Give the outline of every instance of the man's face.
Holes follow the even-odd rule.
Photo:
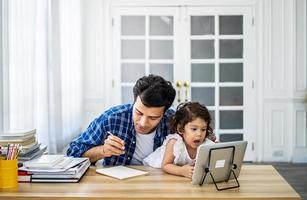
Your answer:
[[[160,107],[146,107],[142,102],[140,98],[141,97],[137,97],[133,107],[133,116],[134,126],[137,133],[143,134],[147,134],[152,132],[156,127],[162,118],[164,113],[164,106]]]

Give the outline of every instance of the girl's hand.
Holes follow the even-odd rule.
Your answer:
[[[207,138],[216,143],[218,143],[215,133],[213,133],[209,135],[208,134]]]
[[[188,178],[192,179],[192,177],[194,169],[194,165],[188,164],[181,167],[181,173],[182,171],[181,175]]]

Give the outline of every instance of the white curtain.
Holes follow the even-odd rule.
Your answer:
[[[8,61],[6,66],[9,77],[7,80],[8,90],[4,92],[4,96],[7,95],[7,100],[9,108],[4,114],[8,119],[8,123],[4,124],[4,129],[19,129],[36,128],[38,141],[48,146],[48,153],[58,153],[81,131],[82,113],[82,27],[82,23],[81,0],[5,0],[4,6],[6,6],[8,10],[7,16],[1,20],[7,20],[8,28],[7,34],[3,34],[3,40],[8,39],[8,44],[4,51],[8,51]]]

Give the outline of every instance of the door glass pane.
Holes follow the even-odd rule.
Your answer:
[[[220,129],[242,129],[243,127],[243,111],[220,111]]]
[[[197,101],[206,106],[214,106],[215,102],[215,88],[207,87],[202,87],[204,88],[199,87],[195,88],[195,87],[191,89],[191,95],[192,101]]]
[[[173,17],[171,16],[151,16],[150,19],[150,35],[173,35]]]
[[[235,39],[231,40],[226,39],[224,40],[220,40],[220,58],[243,58],[243,41],[242,39],[236,40]]]
[[[239,141],[243,141],[243,134],[241,133],[225,133],[223,134],[219,134],[219,141],[222,142],[226,142]]]
[[[192,82],[214,82],[215,78],[214,80],[215,75],[214,68],[214,64],[192,64],[191,72],[192,76]]]
[[[232,35],[237,34],[235,35],[243,34],[243,17],[241,16],[220,16],[219,19],[220,24],[219,25],[220,35]]]
[[[122,63],[121,68],[121,81],[124,82],[135,82],[141,77],[145,75],[145,64],[141,63]]]
[[[243,82],[243,63],[221,63],[220,66],[220,82]]]
[[[121,94],[122,98],[122,100],[121,98],[123,104],[130,103],[130,104],[133,103],[133,87],[122,86]]]
[[[124,40],[120,41],[122,42],[121,54],[121,58],[126,59],[144,59],[145,57],[145,40]]]
[[[150,64],[150,73],[153,74],[162,76],[162,77],[171,82],[173,82],[173,64]]]
[[[192,40],[191,43],[191,58],[194,59],[203,59],[214,58],[214,40]]]
[[[150,59],[173,59],[173,41],[169,40],[150,40]]]
[[[214,35],[214,16],[191,16],[191,35]]]
[[[241,105],[243,105],[243,87],[220,87],[220,105],[223,106]]]
[[[210,113],[210,114],[212,121],[211,119],[211,124],[210,125],[212,129],[215,129],[215,112],[216,111],[212,110],[208,112]]]
[[[145,16],[122,16],[121,19],[122,20],[121,27],[121,35],[145,35]]]

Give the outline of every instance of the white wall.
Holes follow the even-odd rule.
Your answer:
[[[291,129],[291,106],[293,101],[291,92],[293,87],[292,80],[292,75],[294,67],[293,57],[294,45],[294,39],[293,35],[294,31],[294,1],[290,0],[270,0],[268,1],[263,1],[263,50],[260,56],[263,57],[262,73],[263,79],[263,88],[261,88],[262,92],[259,97],[263,102],[263,121],[262,132],[263,136],[262,141],[264,145],[262,149],[263,153],[263,157],[259,156],[260,160],[269,161],[291,161],[291,144],[294,132]]]
[[[265,0],[243,1],[231,1],[239,6],[241,2],[246,5],[251,4],[254,10],[256,34],[257,61],[257,76],[256,85],[258,93],[258,105],[259,109],[255,123],[257,123],[259,131],[256,142],[257,161],[284,161],[307,162],[306,104],[304,104],[303,99],[307,92],[306,71],[306,0]],[[108,101],[108,92],[112,84],[106,78],[111,72],[111,64],[109,57],[111,52],[108,31],[111,21],[109,17],[110,5],[113,3],[121,4],[123,2],[137,4],[136,1],[113,0],[106,1],[94,0],[84,1],[84,44],[85,48],[84,53],[84,108],[84,129],[92,119],[102,113],[104,109],[111,105],[112,100]],[[223,0],[217,1],[197,0],[187,1],[194,5],[199,5],[200,3],[213,4],[220,4],[227,1]],[[176,4],[177,1],[148,1],[144,3],[159,2],[163,4]],[[183,0],[178,0],[182,3],[188,3]]]
[[[262,149],[260,146],[259,160],[264,161],[284,161],[307,162],[306,139],[306,107],[304,104],[304,97],[306,93],[306,1],[284,0],[272,0],[268,1],[263,1],[263,50],[259,57],[263,57],[262,73],[263,79],[261,91],[259,97],[262,102],[262,123],[260,123],[262,137],[259,142],[263,144]]]

